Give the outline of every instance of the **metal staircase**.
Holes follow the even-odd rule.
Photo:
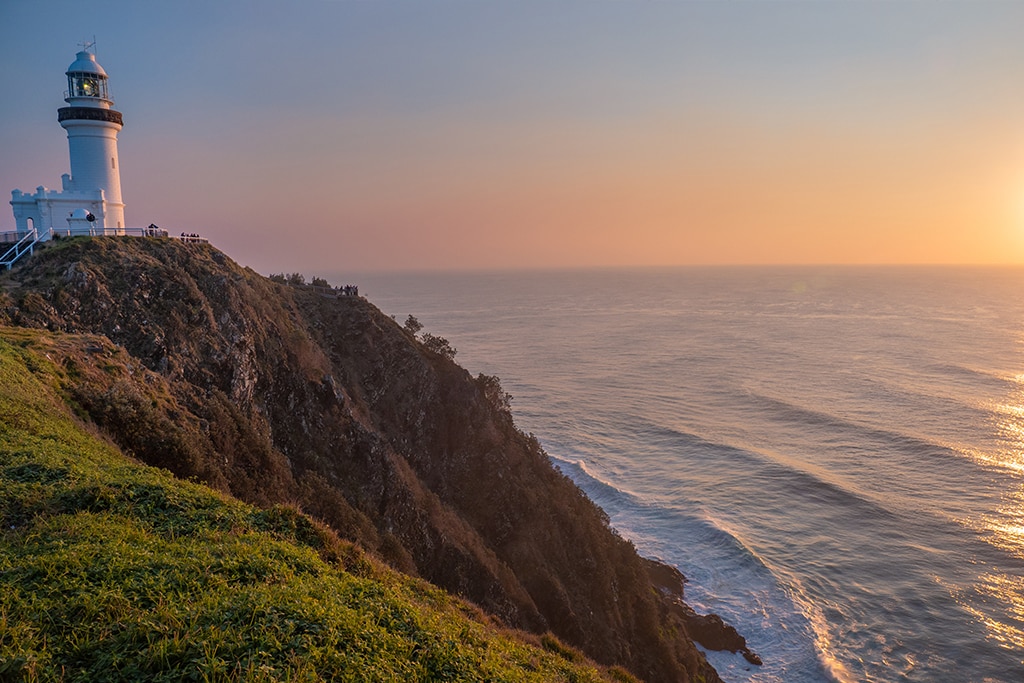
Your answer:
[[[0,257],[0,267],[9,270],[23,255],[33,253],[34,247],[39,241],[38,233],[36,229],[32,229]]]

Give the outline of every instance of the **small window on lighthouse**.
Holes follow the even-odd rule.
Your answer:
[[[115,157],[114,159],[112,156],[111,161],[112,169],[116,169]]]

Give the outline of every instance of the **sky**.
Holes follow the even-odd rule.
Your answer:
[[[65,71],[83,42],[93,40],[125,126],[118,139],[126,223],[201,234],[238,261],[263,273],[745,264],[1024,263],[1024,2],[920,1],[439,0],[187,0],[107,1],[1,0],[0,22],[0,190],[56,188],[69,168],[66,137],[55,118],[66,88]],[[14,229],[13,214],[0,210],[0,231]]]

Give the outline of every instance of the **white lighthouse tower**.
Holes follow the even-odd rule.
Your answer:
[[[97,62],[94,54],[84,50],[76,54],[76,59],[67,69],[68,89],[65,100],[70,106],[58,109],[58,120],[68,135],[71,170],[70,189],[82,191],[99,191],[104,194],[100,214],[94,214],[99,228],[124,228],[124,205],[122,201],[116,138],[123,125],[122,114],[112,108],[113,102],[109,95],[107,74]]]
[[[58,108],[58,122],[67,131],[71,173],[62,175],[62,191],[52,191],[40,185],[33,195],[14,189],[11,202],[14,211],[17,233],[26,233],[35,228],[43,240],[52,231],[57,234],[122,234],[125,225],[116,137],[123,126],[122,114],[112,108],[113,102],[109,92],[108,76],[89,49],[93,44],[87,44],[66,71],[68,87],[64,97],[69,106]]]

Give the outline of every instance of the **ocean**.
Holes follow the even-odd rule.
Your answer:
[[[614,527],[644,554],[675,565],[688,577],[687,598],[698,610],[717,612],[736,626],[765,661],[759,668],[730,653],[708,653],[726,681],[807,683],[821,681],[1024,682],[1024,269],[933,267],[718,267],[668,269],[361,275],[354,282],[371,301],[402,322],[409,313],[458,349],[456,360],[472,373],[497,374],[510,394],[518,427],[537,436],[556,465],[609,513]]]

